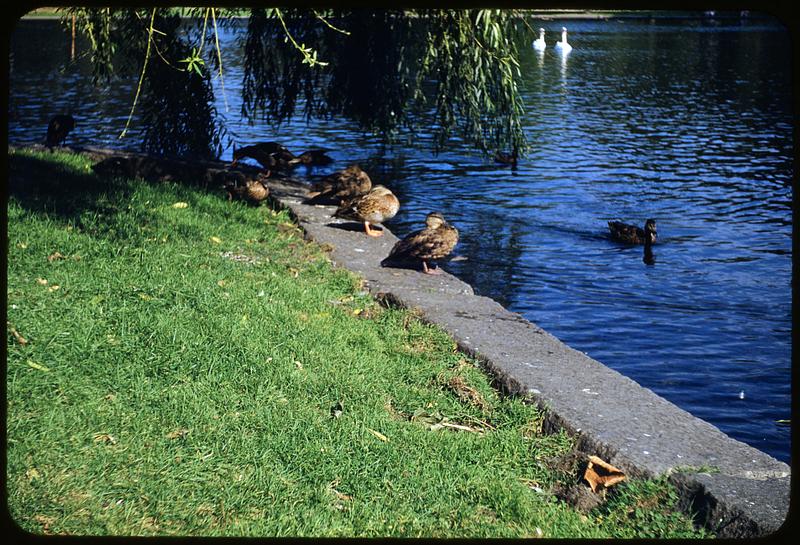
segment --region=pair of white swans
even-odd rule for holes
[[[555,44],[555,49],[565,53],[567,53],[572,50],[572,46],[567,41],[567,29],[562,26],[562,39]],[[538,39],[533,42],[534,49],[540,51],[545,51],[546,45],[544,38],[545,30],[541,27],[539,30],[540,34]]]

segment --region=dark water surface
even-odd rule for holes
[[[791,39],[780,23],[752,17],[744,21],[534,21],[546,29],[548,48],[542,55],[523,47],[525,127],[534,150],[515,171],[486,161],[460,146],[438,156],[405,140],[388,150],[341,118],[307,124],[301,119],[277,129],[250,125],[239,117],[242,70],[235,28],[223,33],[227,113],[217,79],[218,108],[240,143],[278,139],[296,152],[314,146],[330,147],[337,163],[313,176],[359,161],[374,179],[396,190],[403,207],[389,226],[400,237],[419,227],[427,211],[440,210],[462,233],[457,253],[468,259],[444,265],[451,272],[565,341],[737,438],[789,463],[791,430],[775,421],[790,418],[791,394],[792,148]],[[11,39],[9,138],[12,142],[43,141],[48,116],[70,109],[80,121],[71,143],[138,149],[136,118],[129,138],[119,140],[135,90],[135,77],[106,88],[93,88],[85,60],[69,63],[69,36],[53,21],[23,21]],[[653,266],[642,262],[642,248],[617,245],[607,238],[606,221],[616,219],[642,224],[649,217],[657,219],[659,237]],[[575,49],[565,58],[552,49],[563,24]],[[430,134],[417,134],[416,143],[430,141]]]

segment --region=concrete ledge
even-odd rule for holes
[[[548,431],[564,429],[576,436],[579,450],[599,456],[633,476],[650,477],[668,474],[681,493],[680,506],[694,515],[696,521],[721,537],[761,537],[778,530],[789,515],[790,467],[766,454],[732,438],[628,378],[567,345],[518,314],[510,312],[492,299],[474,294],[472,287],[448,273],[434,278],[409,269],[381,268],[380,263],[398,239],[387,230],[382,238],[370,238],[359,231],[346,229],[331,216],[335,207],[303,205],[306,186],[296,181],[275,181],[270,185],[277,200],[292,211],[309,239],[330,246],[333,263],[364,276],[370,293],[392,304],[420,310],[423,318],[447,330],[462,350],[481,361],[498,386],[509,393],[527,396],[547,411],[545,426]]]
[[[371,293],[389,304],[418,309],[424,319],[445,329],[462,350],[481,361],[498,386],[510,394],[524,395],[546,410],[545,431],[565,430],[576,437],[580,451],[597,455],[633,476],[650,477],[668,474],[680,493],[680,506],[695,516],[695,521],[722,537],[760,537],[777,531],[788,517],[791,475],[789,466],[756,449],[734,439],[603,364],[570,347],[526,319],[486,297],[475,295],[472,287],[448,273],[433,277],[411,269],[381,268],[380,263],[398,239],[387,228],[381,238],[366,237],[355,223],[330,218],[335,207],[303,204],[308,186],[298,180],[273,178],[270,183],[273,199],[292,212],[309,239],[330,247],[333,263],[363,276]],[[137,155],[96,149],[83,149],[95,158]],[[212,172],[226,166],[218,162],[192,162],[193,169],[200,165]]]

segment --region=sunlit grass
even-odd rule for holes
[[[637,485],[601,513],[584,516],[546,493],[556,482],[575,478],[550,468],[547,462],[573,448],[569,437],[540,435],[541,413],[517,399],[500,398],[474,363],[456,351],[450,337],[406,311],[378,307],[352,274],[332,268],[323,251],[305,241],[286,213],[225,200],[224,196],[178,185],[95,178],[86,160],[76,155],[12,153],[8,229],[7,489],[10,512],[19,525],[30,532],[90,535],[363,536],[543,536],[547,537],[696,536],[686,518],[671,512],[667,483]]]

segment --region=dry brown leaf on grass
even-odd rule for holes
[[[622,471],[596,456],[589,456],[589,462],[582,478],[588,482],[593,492],[597,492],[598,487],[602,486],[608,488],[625,480],[626,476]]]
[[[179,428],[167,434],[166,433],[166,438],[172,440],[182,438],[186,436],[189,432],[189,429]]]
[[[7,321],[7,326],[12,335],[15,339],[20,345],[27,345],[28,341],[13,327],[11,323]]]
[[[488,405],[482,395],[474,388],[468,385],[461,376],[457,375],[452,377],[448,383],[448,387],[454,392],[461,401],[469,403],[476,406],[482,410],[486,410]]]
[[[101,442],[111,444],[116,444],[117,440],[110,434],[101,432],[94,434],[93,438],[94,442]]]
[[[59,252],[57,251],[46,258],[50,262],[57,260],[62,260],[67,258]]]

